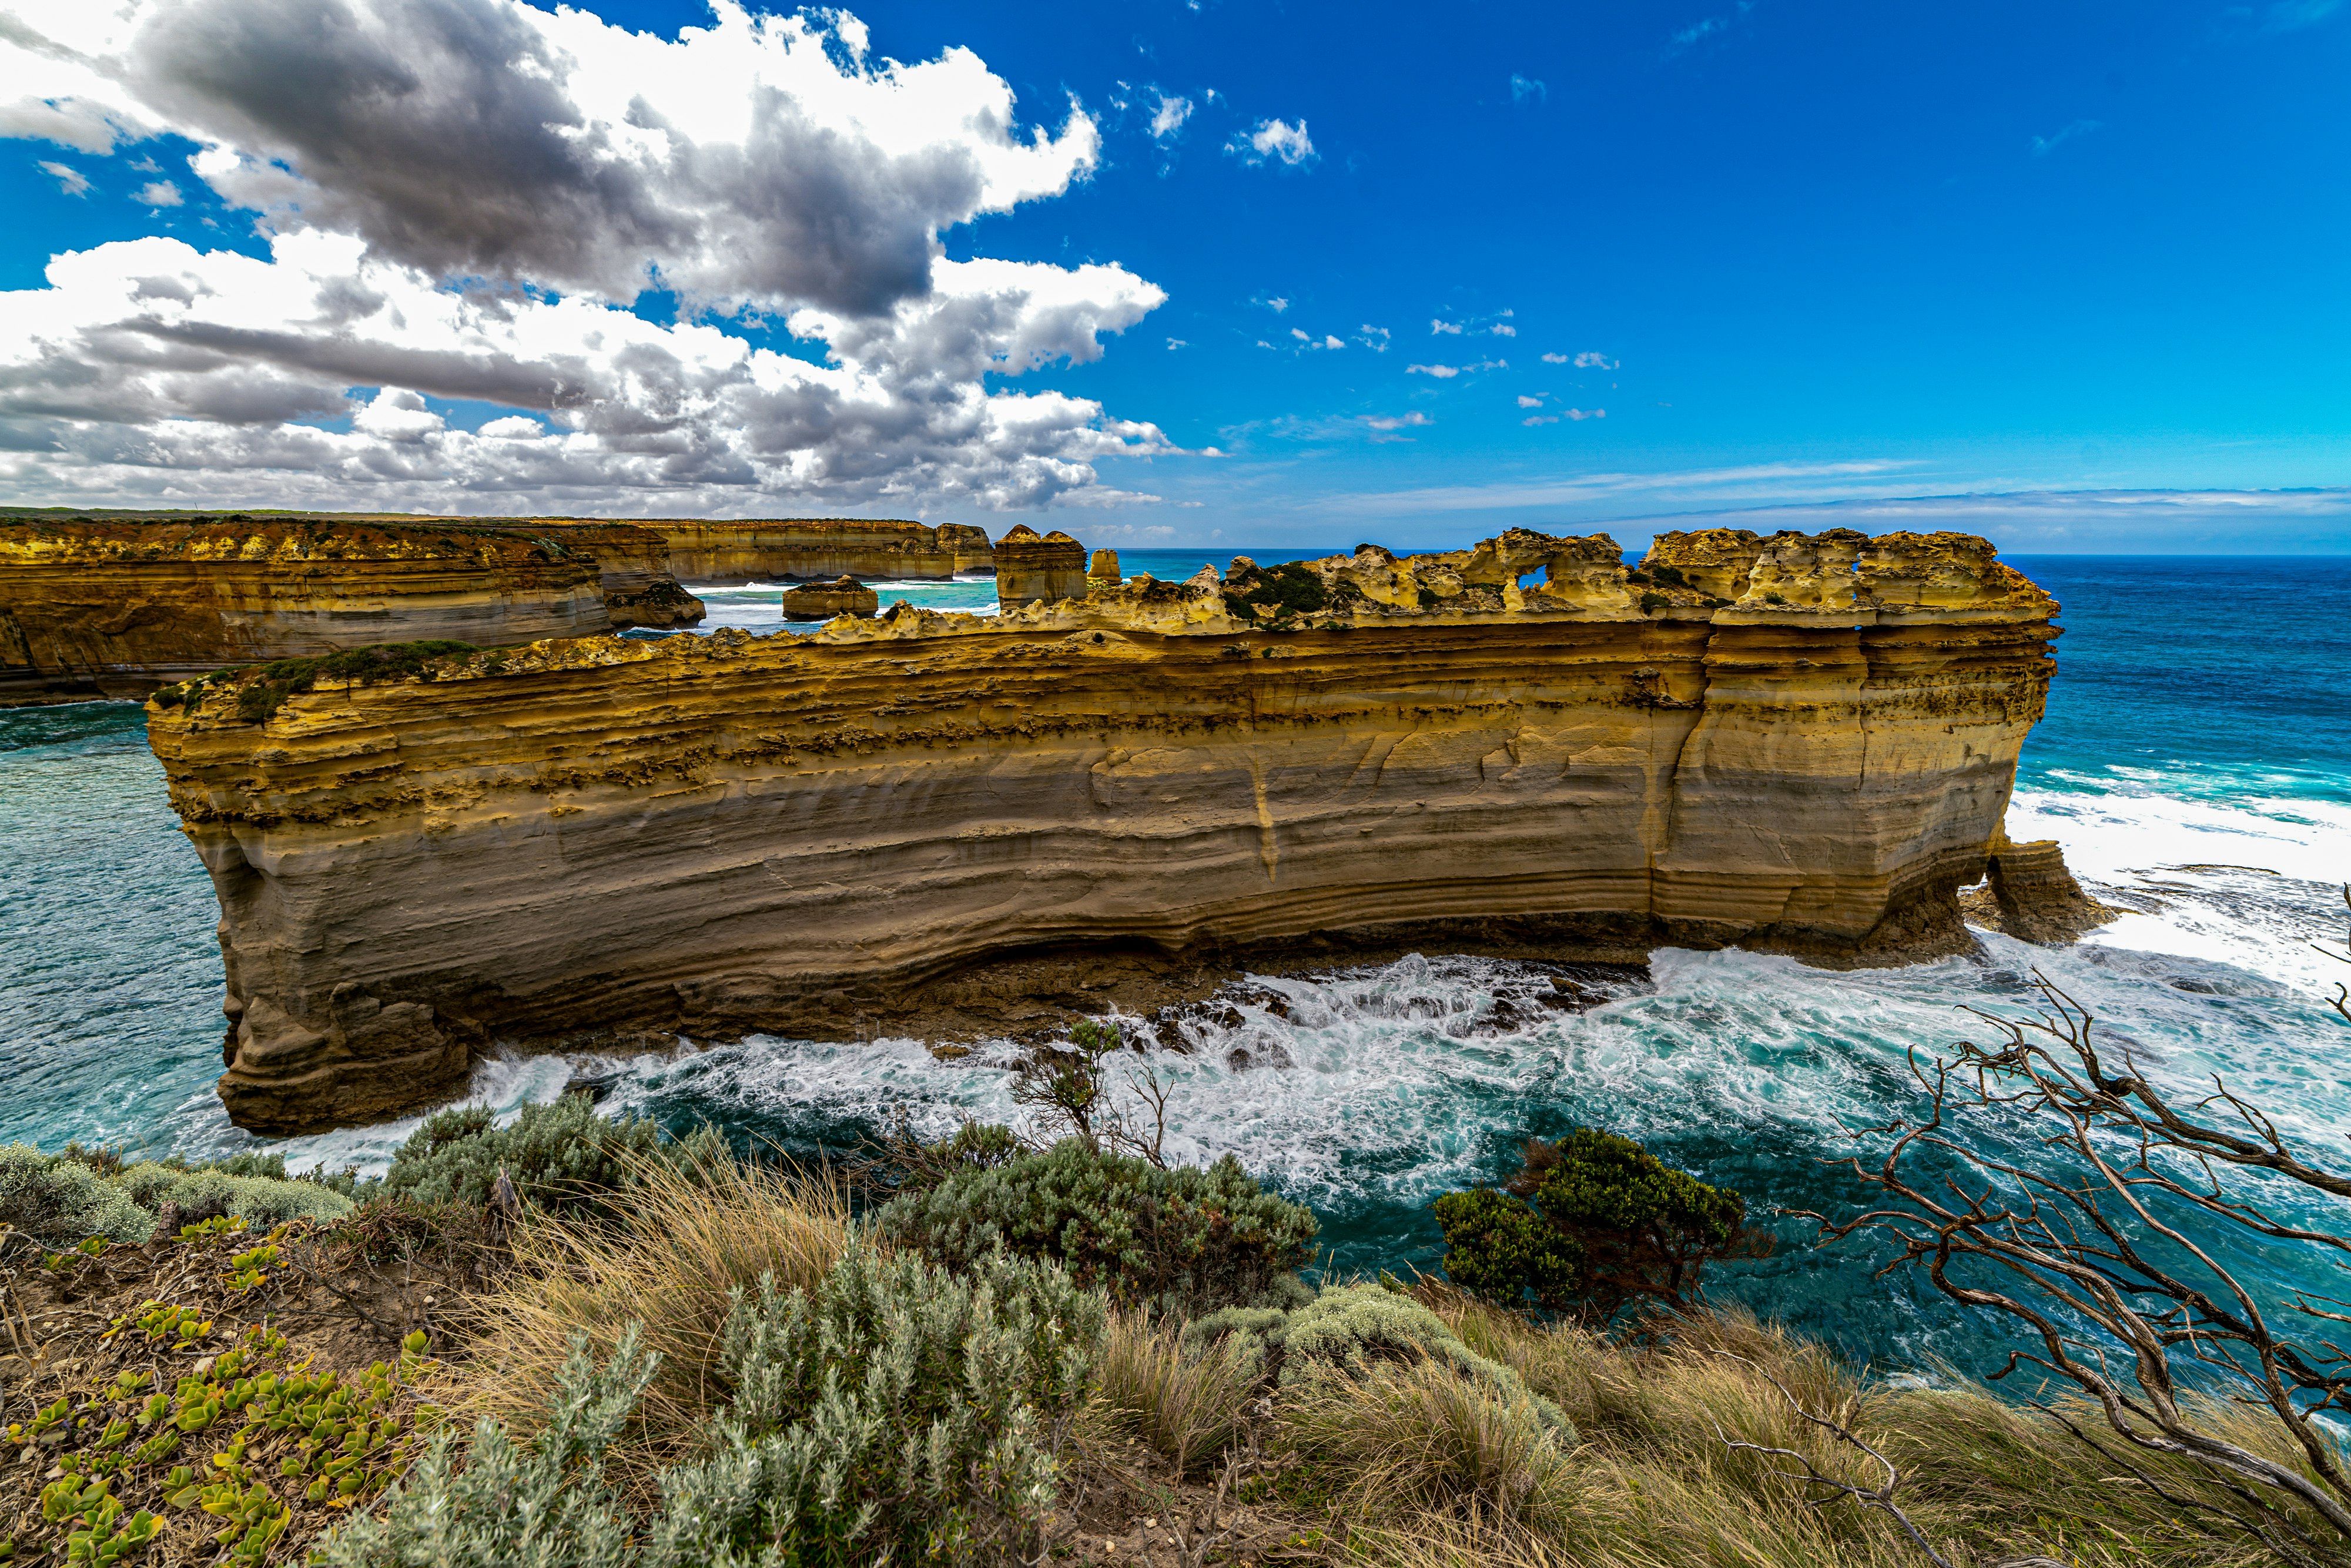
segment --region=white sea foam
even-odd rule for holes
[[[2351,967],[2314,947],[2343,951],[2346,915],[2340,885],[2351,880],[2351,805],[2304,799],[2256,797],[2226,803],[2154,793],[2112,791],[2092,794],[2019,789],[2011,807],[2007,831],[2016,839],[2055,838],[2063,846],[2070,867],[2095,892],[2135,912],[2091,934],[2086,941],[2101,946],[2195,956],[2243,968],[2307,991],[2325,993],[2351,977]]]

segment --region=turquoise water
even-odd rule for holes
[[[1988,936],[1981,957],[1844,976],[1742,953],[1659,953],[1649,975],[1593,1012],[1497,1031],[1491,1004],[1534,978],[1524,967],[1435,956],[1361,971],[1265,982],[1285,998],[1287,1019],[1250,1003],[1238,1030],[1207,1026],[1166,1063],[1182,1080],[1174,1139],[1200,1158],[1229,1152],[1323,1216],[1334,1262],[1344,1269],[1433,1263],[1438,1239],[1426,1206],[1439,1192],[1503,1172],[1520,1138],[1597,1123],[1642,1137],[1667,1159],[1743,1190],[1758,1209],[1844,1209],[1856,1196],[1833,1166],[1849,1129],[1882,1121],[1909,1098],[1904,1058],[1963,1033],[1962,1004],[2017,1012],[2036,964],[2130,1039],[2158,1079],[2184,1087],[2219,1071],[2322,1149],[2351,1118],[2351,1032],[2317,998],[2346,969],[2309,946],[2344,935],[2338,881],[2351,880],[2351,710],[2339,687],[2351,651],[2351,560],[2020,559],[2065,605],[2059,681],[2024,758],[2011,831],[2061,838],[2075,868],[2136,913],[2075,947],[2053,953]],[[202,1154],[251,1144],[217,1110],[219,973],[208,884],[172,820],[131,704],[0,713],[0,1139],[95,1139]],[[610,1108],[643,1111],[681,1126],[704,1118],[802,1151],[851,1142],[899,1106],[940,1130],[965,1113],[1016,1120],[1001,1048],[946,1065],[908,1040],[860,1044],[758,1039],[710,1051],[605,1064],[549,1060],[485,1063],[475,1092],[503,1107],[552,1095],[580,1065],[622,1070]],[[1980,1364],[1994,1333],[1898,1279],[1872,1281],[1866,1253],[1812,1249],[1803,1222],[1782,1219],[1779,1254],[1730,1270],[1723,1290],[1862,1355],[1910,1364],[1938,1354]],[[413,1122],[284,1143],[290,1157],[381,1163]],[[770,589],[709,591],[714,623],[776,629]],[[883,597],[967,609],[992,603],[990,584],[883,585]],[[1206,558],[1194,552],[1123,552],[1127,570],[1186,577]],[[2256,1275],[2292,1268],[2292,1259],[2241,1258]]]

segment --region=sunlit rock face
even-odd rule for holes
[[[666,576],[658,537],[608,527],[564,542],[549,533],[465,522],[383,523],[350,519],[230,516],[167,520],[52,517],[0,519],[0,705],[144,695],[161,685],[225,665],[318,654],[373,643],[448,639],[486,646],[601,633],[618,624],[676,624],[701,619],[701,605]],[[605,559],[619,588],[622,620],[607,602]]]
[[[846,574],[865,581],[948,580],[959,575],[984,575],[994,570],[994,557],[985,530],[970,525],[858,519],[778,519],[711,520],[645,518],[629,522],[661,534],[667,542],[671,570],[684,582],[730,583],[828,580]]]
[[[1058,530],[1040,536],[1024,525],[1016,527],[996,544],[994,554],[999,606],[1011,608],[1048,601],[1086,598],[1095,579],[1089,575],[1090,560],[1085,548],[1071,536]],[[1115,582],[1115,555],[1111,556],[1106,574],[1098,580]]]
[[[150,721],[176,807],[216,881],[235,1031],[221,1092],[239,1123],[277,1132],[392,1113],[449,1090],[471,1051],[496,1043],[549,1047],[637,1029],[719,1038],[758,1029],[832,1035],[908,1009],[1001,955],[1114,947],[1223,962],[1308,941],[1636,961],[1656,945],[1743,945],[1834,966],[1894,964],[1966,949],[1956,891],[1980,879],[2052,671],[2053,600],[1959,536],[1756,540],[1743,578],[1719,559],[1677,570],[1670,540],[1633,571],[1611,541],[1514,532],[1466,551],[1404,558],[1382,550],[1170,582],[1100,577],[1080,591],[979,617],[898,607],[801,636],[561,640],[442,664],[419,679],[296,693],[262,723],[239,722],[238,681],[163,693]]]

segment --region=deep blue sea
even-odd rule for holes
[[[2342,884],[2351,877],[2351,559],[2017,558],[2064,604],[2058,684],[2025,755],[2009,828],[2015,838],[2056,837],[2092,889],[2137,911],[2069,950],[2035,949],[1987,933],[1982,956],[1896,970],[1836,975],[1746,953],[1659,952],[1649,977],[1593,1011],[1494,1035],[1478,1024],[1513,966],[1435,954],[1374,968],[1265,982],[1288,998],[1288,1019],[1254,1007],[1167,1063],[1179,1079],[1175,1140],[1196,1158],[1228,1153],[1322,1216],[1336,1268],[1432,1266],[1440,1246],[1426,1206],[1439,1193],[1505,1172],[1521,1138],[1599,1124],[1640,1138],[1669,1161],[1743,1190],[1756,1212],[1849,1209],[1858,1195],[1835,1167],[1847,1136],[1912,1102],[1905,1061],[1969,1032],[1964,1006],[2021,1013],[2035,966],[2092,1008],[2156,1079],[2183,1090],[2220,1072],[2328,1156],[2351,1122],[2351,1031],[2319,999],[2351,970],[2312,946],[2346,940]],[[214,898],[168,808],[135,705],[101,704],[0,714],[0,1142],[93,1140],[202,1154],[250,1145],[212,1096],[221,1025]],[[915,1043],[756,1040],[707,1051],[602,1064],[549,1059],[486,1062],[473,1092],[506,1109],[553,1094],[580,1065],[624,1069],[608,1111],[649,1113],[680,1127],[705,1119],[799,1152],[852,1142],[899,1106],[941,1131],[963,1114],[1017,1121],[1003,1049],[942,1064]],[[1968,1319],[1904,1278],[1873,1280],[1866,1249],[1814,1249],[1805,1223],[1783,1218],[1775,1256],[1725,1270],[1717,1289],[1882,1364],[1996,1364],[1997,1326]],[[381,1166],[413,1121],[281,1143],[289,1158]],[[703,591],[717,624],[778,630],[773,585]],[[993,604],[992,583],[881,584],[884,599],[975,610]],[[1198,552],[1124,551],[1125,570],[1180,579],[1210,558]],[[2241,1257],[2256,1276],[2293,1270],[2292,1257]],[[1235,1044],[1273,1066],[1228,1067]]]

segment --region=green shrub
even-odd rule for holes
[[[1142,1159],[1088,1150],[1075,1138],[994,1166],[956,1172],[930,1191],[896,1197],[875,1215],[876,1234],[893,1244],[914,1248],[951,1269],[968,1269],[999,1248],[1014,1255],[1060,1262],[1083,1285],[1104,1290],[1115,1300],[1189,1317],[1231,1305],[1295,1305],[1308,1294],[1294,1272],[1306,1260],[1318,1226],[1309,1210],[1264,1192],[1229,1155],[1211,1167],[1161,1169]]]
[[[1445,1271],[1458,1284],[1501,1304],[1576,1313],[1604,1323],[1632,1301],[1684,1311],[1697,1299],[1703,1265],[1715,1259],[1759,1253],[1767,1239],[1744,1229],[1745,1202],[1737,1191],[1711,1186],[1667,1166],[1631,1140],[1593,1129],[1580,1129],[1557,1145],[1530,1141],[1521,1170],[1505,1186],[1520,1203],[1489,1189],[1449,1195],[1436,1205],[1447,1241]]]
[[[320,1183],[261,1175],[233,1174],[214,1166],[189,1169],[173,1165],[150,1162],[126,1167],[115,1184],[142,1208],[159,1215],[165,1203],[173,1203],[188,1217],[216,1215],[240,1217],[256,1229],[298,1218],[327,1219],[340,1218],[353,1209],[352,1200]]]
[[[28,1144],[0,1145],[0,1222],[47,1248],[62,1250],[94,1236],[126,1244],[144,1243],[152,1234],[156,1216],[140,1207],[120,1187],[106,1180],[81,1160],[45,1155]]]
[[[1515,1371],[1473,1351],[1440,1316],[1412,1297],[1374,1283],[1326,1288],[1308,1303],[1287,1312],[1232,1308],[1194,1321],[1185,1332],[1186,1347],[1200,1354],[1221,1339],[1286,1389],[1318,1375],[1339,1374],[1361,1381],[1379,1364],[1435,1360],[1464,1377],[1489,1383],[1507,1399],[1533,1410],[1542,1423],[1573,1442],[1574,1426],[1554,1404],[1528,1389]]]
[[[1229,613],[1242,620],[1251,619],[1261,606],[1274,618],[1320,612],[1330,604],[1330,593],[1320,575],[1303,563],[1285,563],[1259,570],[1253,580],[1245,580],[1238,590],[1229,590],[1224,594]]]
[[[951,1563],[1035,1559],[1059,1478],[1056,1454],[1086,1392],[1091,1353],[1104,1329],[1104,1302],[1053,1267],[996,1258],[963,1278],[862,1244],[848,1250],[815,1290],[778,1294],[770,1278],[755,1299],[738,1299],[725,1331],[721,1362],[730,1397],[713,1427],[707,1457],[664,1472],[662,1509],[633,1543],[599,1460],[627,1422],[655,1369],[632,1332],[601,1372],[577,1344],[549,1402],[548,1429],[535,1443],[516,1445],[496,1421],[481,1422],[464,1471],[456,1469],[446,1435],[419,1464],[381,1520],[355,1520],[329,1542],[321,1560],[329,1568],[381,1568],[429,1563],[531,1563],[543,1568],[676,1568],[778,1563],[814,1568],[885,1562]]]
[[[477,1207],[486,1202],[501,1169],[507,1172],[521,1197],[545,1207],[564,1210],[603,1209],[607,1195],[628,1184],[630,1162],[658,1157],[662,1147],[657,1128],[650,1119],[609,1120],[596,1115],[590,1096],[573,1093],[547,1105],[526,1105],[508,1127],[496,1127],[493,1110],[475,1104],[442,1111],[427,1119],[399,1150],[384,1179],[387,1192],[418,1203],[455,1202]]]

